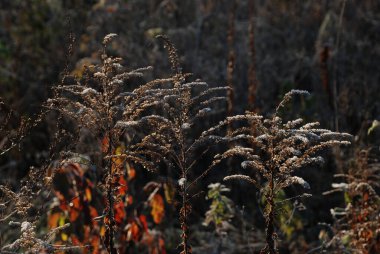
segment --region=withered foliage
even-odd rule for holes
[[[27,135],[31,128],[35,126],[40,122],[42,118],[42,114],[38,115],[37,119],[33,119],[22,117],[4,102],[0,96],[0,156],[4,155],[10,151],[17,146],[19,146],[23,140]]]
[[[210,146],[224,139],[218,136],[194,134],[194,127],[202,121],[205,121],[210,114],[218,111],[220,104],[225,102],[225,93],[229,87],[209,87],[207,83],[200,81],[188,82],[186,79],[188,75],[183,73],[178,58],[177,52],[174,46],[166,36],[159,36],[158,38],[162,39],[167,49],[174,74],[169,83],[165,86],[150,90],[163,105],[163,111],[165,112],[160,119],[160,124],[155,131],[145,137],[146,143],[155,144],[156,149],[167,159],[170,170],[178,177],[178,184],[181,196],[180,221],[182,233],[181,254],[187,254],[192,253],[191,247],[189,241],[189,232],[188,217],[191,211],[190,193],[194,188],[196,181],[200,179],[203,175],[196,177],[193,172],[199,160],[207,153]]]
[[[142,85],[131,91],[124,89],[125,81],[135,77],[141,77],[148,67],[127,72],[121,64],[123,59],[107,55],[107,45],[117,35],[111,34],[105,37],[103,42],[104,46],[101,66],[89,66],[86,78],[67,85],[63,84],[55,88],[54,97],[48,101],[45,107],[58,112],[76,124],[78,134],[85,130],[90,131],[91,138],[105,144],[101,153],[94,151],[94,156],[100,155],[101,161],[99,167],[104,169],[105,183],[103,192],[107,200],[104,218],[107,227],[105,235],[105,244],[109,253],[116,253],[114,238],[116,229],[114,207],[118,197],[116,191],[120,188],[118,178],[121,173],[114,164],[115,160],[123,160],[141,165],[147,169],[153,171],[163,164],[172,172],[176,172],[181,197],[180,220],[182,234],[181,253],[191,253],[191,248],[188,241],[189,233],[188,217],[191,211],[190,196],[189,192],[201,176],[195,177],[191,172],[197,164],[198,160],[208,151],[208,147],[224,138],[203,134],[201,138],[194,137],[193,127],[212,113],[225,101],[225,93],[228,87],[219,87],[211,88],[204,82],[199,81],[191,82],[185,81],[189,74],[183,74],[180,66],[176,49],[166,36],[160,36],[168,50],[174,76],[164,79],[157,79]],[[124,150],[114,153],[121,139],[128,139]],[[160,195],[151,195],[153,199],[149,199],[151,203]]]
[[[19,238],[12,243],[6,245],[1,248],[1,253],[16,253],[15,250],[22,249],[27,251],[24,253],[42,253],[44,252],[49,253],[53,253],[58,251],[63,252],[77,250],[83,248],[83,246],[67,246],[54,244],[52,243],[55,239],[57,234],[61,231],[71,225],[67,224],[55,228],[47,233],[42,239],[38,238],[36,231],[36,227],[33,223],[26,221],[21,222],[23,223],[13,222],[9,223],[13,226],[19,226],[21,232]]]
[[[224,111],[227,96],[231,100],[231,87],[211,87],[201,80],[189,81],[190,74],[183,73],[176,48],[166,36],[159,36],[167,49],[173,73],[170,77],[141,82],[145,72],[150,71],[151,67],[129,70],[123,66],[124,59],[110,55],[108,47],[117,35],[109,34],[103,39],[103,48],[99,64],[88,66],[80,79],[66,74],[61,83],[52,88],[52,97],[43,104],[44,110],[36,122],[41,121],[42,116],[55,117],[56,130],[50,151],[51,158],[47,166],[40,169],[34,167],[18,192],[0,185],[1,198],[0,208],[3,213],[0,224],[17,218],[23,222],[9,222],[13,226],[20,226],[21,233],[18,239],[3,246],[1,250],[9,252],[46,253],[70,251],[80,248],[85,252],[115,254],[121,251],[129,251],[129,245],[123,243],[132,240],[149,242],[150,253],[165,253],[164,240],[156,233],[147,238],[148,226],[146,218],[135,210],[127,216],[125,208],[133,202],[128,195],[128,183],[125,176],[134,177],[135,172],[130,165],[138,165],[150,171],[161,172],[165,170],[176,179],[180,199],[173,203],[179,205],[180,239],[180,254],[192,254],[189,217],[192,211],[192,199],[196,193],[196,184],[223,160],[238,157],[242,159],[241,166],[243,172],[226,176],[223,180],[239,180],[248,182],[258,189],[264,204],[263,216],[266,222],[265,246],[260,253],[278,254],[277,220],[283,201],[276,198],[289,186],[298,185],[308,190],[310,186],[303,178],[294,175],[297,170],[325,162],[319,153],[333,146],[350,144],[351,135],[319,128],[319,122],[303,123],[302,119],[287,121],[282,115],[286,104],[290,102],[294,95],[308,95],[304,90],[293,90],[285,95],[271,117],[265,117],[250,110],[241,115],[233,115],[231,104],[226,108],[227,118],[212,127],[211,115]],[[349,237],[352,250],[365,251],[373,247],[379,237],[378,226],[379,198],[376,192],[378,176],[378,162],[373,163],[366,159],[358,160],[358,171],[344,176],[348,182],[336,187],[344,189],[351,201],[342,213],[343,219],[337,220],[338,232],[325,247],[341,246],[345,237]],[[52,190],[71,223],[78,218],[84,203],[91,203],[94,195],[101,194],[105,205],[102,213],[89,204],[86,208],[92,222],[86,229],[86,234],[99,234],[92,243],[91,249],[85,242],[72,237],[72,246],[54,243],[54,237],[71,226],[57,216],[51,211],[47,212],[55,220],[50,230],[40,237],[36,232],[39,214],[46,213],[44,205],[37,212],[33,206],[34,200],[44,192],[45,200],[51,196],[43,191],[44,187]],[[230,199],[220,193],[229,189],[218,183],[210,198],[215,199],[205,221],[215,223],[220,232],[224,231],[223,223],[232,218],[234,209]],[[164,198],[158,193],[161,188],[173,199],[175,191],[158,181],[147,183],[143,191],[152,189],[145,205],[152,207],[151,214],[154,224],[159,224],[165,215]],[[5,153],[25,136],[26,128],[22,127],[13,133],[7,126],[14,114],[0,102],[4,114],[0,117],[5,123],[0,130],[8,138],[0,144],[1,153]],[[216,155],[209,167],[202,169],[206,161],[200,162],[212,152],[211,146],[223,143],[224,152]],[[60,180],[70,182],[71,189],[66,196],[57,185]],[[93,184],[87,169],[96,167]],[[301,199],[309,194],[301,194],[286,200]],[[19,126],[35,126],[34,122],[28,125],[23,123]],[[131,86],[138,82],[142,83],[135,88]],[[94,243],[102,246],[94,248]],[[127,225],[121,228],[125,220]]]
[[[115,38],[117,34],[109,34],[104,38],[100,64],[87,67],[85,75],[80,79],[65,74],[61,84],[53,87],[52,96],[43,106],[45,114],[56,114],[57,127],[51,149],[52,158],[58,158],[58,166],[53,163],[45,168],[46,173],[36,169],[30,169],[31,174],[46,175],[44,179],[47,187],[51,187],[58,177],[62,177],[63,169],[79,163],[87,166],[96,165],[97,169],[96,175],[104,179],[99,185],[106,201],[106,207],[102,216],[106,225],[106,229],[104,243],[109,253],[117,253],[115,245],[115,205],[119,203],[121,188],[126,188],[120,179],[124,173],[120,165],[125,162],[138,164],[151,171],[155,170],[158,166],[157,161],[165,159],[156,144],[152,142],[155,136],[152,131],[160,128],[162,121],[167,121],[162,117],[155,114],[156,110],[162,103],[161,98],[156,96],[153,90],[158,88],[161,84],[173,80],[170,78],[161,80],[157,79],[141,85],[134,89],[127,87],[131,80],[141,78],[151,67],[143,68],[129,71],[122,65],[123,59],[118,57],[107,55],[107,46]],[[2,205],[6,206],[10,203],[15,204],[13,212],[5,216],[2,221],[9,220],[13,215],[24,213],[33,206],[33,198],[41,192],[43,182],[39,178],[29,179],[17,194],[2,185],[1,190],[5,201]],[[116,151],[122,141],[128,142],[122,150]],[[75,187],[74,199],[79,200],[79,191]],[[14,244],[7,247],[21,248],[27,245]],[[34,191],[29,185],[36,187],[35,183],[39,183],[39,190]],[[17,132],[17,137],[24,134],[22,130]],[[80,155],[78,150],[83,152],[86,156]],[[83,172],[78,177],[83,178]],[[47,251],[52,250],[51,245]]]
[[[7,223],[11,227],[20,227],[20,232],[16,240],[11,243],[2,245],[0,251],[2,253],[17,253],[21,251],[24,253],[53,253],[59,251],[68,251],[82,248],[86,246],[72,246],[54,243],[56,235],[71,225],[65,224],[48,231],[44,236],[39,236],[37,229],[40,218],[40,210],[45,211],[41,208],[40,197],[44,187],[40,177],[43,174],[40,169],[35,168],[31,168],[29,175],[25,178],[21,184],[21,188],[17,191],[12,191],[10,187],[2,185],[0,187],[1,198],[0,209],[4,216],[0,219],[0,223]],[[35,202],[37,198],[38,203]]]
[[[332,183],[333,190],[325,194],[338,191],[343,192],[346,206],[342,208],[335,208],[330,211],[335,222],[332,228],[334,234],[332,238],[325,242],[322,247],[332,253],[340,253],[344,250],[345,253],[361,253],[365,254],[380,253],[380,198],[379,194],[380,186],[379,182],[380,178],[380,171],[379,152],[374,148],[360,150],[356,152],[355,156],[351,162],[351,166],[346,174],[339,174],[335,176],[339,179],[344,179],[339,183]]]
[[[119,189],[124,187],[120,180],[124,173],[120,165],[124,162],[140,164],[148,170],[153,171],[157,168],[157,163],[160,159],[164,159],[157,146],[153,141],[155,136],[153,131],[161,127],[165,118],[155,114],[156,108],[162,104],[162,100],[151,91],[158,88],[163,83],[172,79],[155,80],[141,85],[134,89],[126,88],[131,79],[143,77],[144,73],[152,68],[149,67],[128,71],[122,64],[122,58],[107,55],[107,45],[115,38],[117,34],[108,34],[103,41],[103,52],[101,56],[101,64],[88,67],[87,73],[84,79],[67,84],[63,84],[54,88],[54,97],[48,100],[45,107],[58,112],[75,123],[77,134],[87,130],[89,138],[102,143],[102,151],[94,151],[95,158],[100,158],[100,162],[97,166],[103,170],[104,179],[103,192],[107,201],[107,205],[104,212],[104,221],[106,225],[105,244],[109,253],[117,253],[115,245],[115,232],[116,228],[115,217],[115,205],[120,203]],[[123,149],[116,151],[123,140],[127,141]]]
[[[349,145],[350,134],[333,132],[329,130],[318,128],[319,122],[308,123],[304,124],[302,119],[298,119],[284,122],[281,116],[281,111],[294,95],[307,95],[308,92],[300,90],[293,90],[287,93],[277,107],[275,112],[272,117],[267,118],[252,112],[247,112],[243,115],[237,115],[227,118],[212,129],[203,133],[203,136],[211,135],[214,131],[227,126],[240,126],[227,133],[226,138],[231,142],[232,147],[223,153],[216,156],[214,161],[213,166],[219,163],[224,159],[237,156],[245,160],[240,164],[245,174],[236,174],[225,177],[225,181],[234,179],[246,181],[256,186],[261,192],[265,201],[264,215],[266,222],[266,246],[262,249],[261,253],[277,253],[276,235],[276,223],[275,218],[281,205],[274,200],[278,192],[291,185],[298,184],[306,188],[310,188],[309,184],[303,179],[294,175],[295,171],[310,165],[323,163],[323,158],[317,153],[335,145]]]

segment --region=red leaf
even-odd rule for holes
[[[102,152],[104,153],[108,153],[107,152],[109,148],[109,141],[108,136],[105,136],[102,140],[101,144],[102,148]]]
[[[125,176],[120,175],[122,176],[119,176],[119,178],[118,183],[120,187],[119,188],[119,194],[123,196],[127,193],[128,189],[127,183],[124,177]]]
[[[145,232],[148,232],[148,226],[147,222],[146,217],[145,215],[141,215],[140,214],[139,219],[142,225]]]
[[[126,213],[124,208],[124,204],[123,202],[119,202],[115,204],[114,205],[114,218],[116,223],[121,224],[126,216]]]
[[[166,254],[166,251],[165,244],[164,240],[160,237],[158,241],[159,241],[158,246],[159,244],[160,254]]]
[[[77,237],[74,235],[71,236],[72,244],[78,246],[82,245],[82,244],[78,238],[79,237]]]

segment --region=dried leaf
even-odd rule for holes
[[[105,136],[102,140],[101,144],[102,150],[103,153],[107,153],[107,152],[109,148],[109,140],[108,136]]]
[[[152,207],[151,214],[153,218],[153,220],[156,224],[160,224],[164,216],[164,211],[165,213],[164,206],[164,201],[161,195],[157,193],[152,197],[152,198],[150,201],[150,206]]]
[[[140,215],[139,218],[140,222],[142,225],[145,232],[148,232],[148,226],[147,222],[146,217],[145,215]]]
[[[128,164],[127,163],[127,167],[128,179],[129,181],[135,178],[136,176],[136,171],[134,167]]]
[[[133,221],[128,224],[126,228],[127,230],[127,241],[132,241],[130,240],[137,242],[141,239],[142,234],[141,233],[140,228],[138,224],[134,219]]]
[[[128,190],[128,187],[127,182],[124,176],[122,175],[118,177],[118,186],[119,184],[118,194],[121,196],[125,196]]]
[[[61,238],[63,241],[67,241],[68,239],[68,235],[65,233],[61,233]]]
[[[164,183],[164,188],[165,198],[168,204],[172,204],[175,193],[175,190],[174,186],[170,183]]]
[[[91,190],[88,186],[85,190],[85,196],[88,202],[89,200],[89,203],[92,199],[92,195]]]
[[[112,158],[112,172],[121,172],[124,166],[124,163],[125,159],[120,157],[116,157]],[[122,144],[116,148],[114,153],[115,155],[119,155],[123,154],[125,150],[125,146]]]
[[[126,213],[124,207],[124,203],[121,201],[114,205],[114,219],[116,223],[121,224],[126,216]]]
[[[74,198],[70,203],[69,208],[70,206],[69,215],[70,221],[72,222],[76,221],[80,214],[81,209],[82,211],[82,206],[79,198]]]
[[[59,212],[55,213],[53,213],[49,215],[48,220],[48,225],[50,229],[56,228],[58,226],[58,222],[61,216],[61,213]]]

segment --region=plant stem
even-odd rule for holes
[[[109,223],[108,228],[109,226],[109,235],[108,250],[110,254],[112,254],[116,253],[116,251],[114,247],[114,240],[113,242],[114,236],[114,226],[115,224],[114,219],[113,208],[114,204],[113,195],[113,184],[112,159],[108,159],[108,172],[109,176],[108,177],[108,181],[107,186],[108,184],[107,194],[107,198],[109,207],[108,208],[108,212],[107,216],[108,216]],[[109,145],[107,153],[109,155],[111,155],[112,151],[112,145],[110,131],[108,137],[109,141]]]
[[[189,251],[188,240],[187,242],[188,236],[187,215],[187,207],[186,190],[187,186],[186,181],[183,186],[182,205],[181,211],[182,211],[180,216],[182,216],[181,225],[182,232],[183,248],[183,252],[182,250],[181,254],[189,254],[188,249]]]
[[[186,160],[186,156],[183,145],[184,145],[184,137],[181,129],[180,134],[181,155],[180,158],[181,162],[180,163],[182,175],[182,178],[185,179],[185,180],[182,186],[182,206],[180,211],[181,225],[182,234],[181,234],[183,249],[180,254],[190,254],[191,252],[190,253],[191,248],[188,243],[188,226],[187,222],[188,212],[187,188],[187,173]],[[180,123],[182,124],[182,119],[180,119]]]
[[[273,159],[274,159],[274,141],[275,140],[271,139],[270,144],[270,148],[269,152],[270,156],[270,163],[268,166],[270,174],[269,179],[269,187],[268,185],[269,190],[266,199],[267,204],[269,208],[269,211],[267,215],[266,213],[266,246],[261,250],[260,254],[276,254],[278,253],[275,247],[275,242],[273,238],[275,233],[274,229],[275,211],[275,201],[274,182],[276,171],[275,163]]]
[[[272,171],[271,176],[270,182],[269,184],[269,188],[270,190],[268,203],[270,208],[267,220],[266,238],[267,246],[267,250],[270,254],[274,254],[276,253],[274,239],[273,240],[274,230],[274,213],[275,209],[274,196],[274,174]]]

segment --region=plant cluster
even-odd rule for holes
[[[196,139],[192,137],[191,127],[212,111],[212,107],[225,98],[217,95],[224,92],[226,88],[209,88],[205,82],[184,82],[188,75],[181,73],[175,48],[166,37],[162,37],[168,50],[174,73],[173,77],[162,79],[156,79],[131,90],[126,88],[127,81],[143,77],[143,73],[151,67],[128,71],[121,65],[123,59],[107,55],[107,47],[117,34],[109,34],[104,39],[100,65],[88,66],[82,80],[66,74],[61,84],[53,88],[53,95],[44,105],[45,110],[57,117],[57,127],[51,147],[52,156],[57,158],[58,164],[53,162],[45,168],[44,184],[53,189],[56,197],[49,210],[49,228],[63,227],[69,221],[85,229],[80,235],[69,234],[70,229],[60,235],[61,241],[87,248],[89,244],[92,253],[102,251],[100,237],[109,254],[126,251],[122,242],[146,240],[148,233],[147,221],[145,215],[139,215],[138,208],[131,209],[133,196],[130,195],[128,183],[135,177],[136,172],[133,165],[137,165],[150,171],[157,171],[162,167],[171,172],[177,172],[181,198],[180,218],[183,253],[191,253],[191,248],[188,240],[188,216],[191,210],[188,191],[195,182],[190,182],[189,172],[196,165],[201,146],[207,143],[208,138]],[[151,216],[154,223],[159,225],[164,215],[163,197],[158,192],[162,185],[151,181],[143,189],[150,193],[146,201],[151,208]],[[30,208],[34,196],[23,192],[16,194],[3,186],[2,191],[8,198],[16,201],[16,211],[3,218],[3,222],[14,215]],[[158,248],[151,248],[150,253],[163,253],[164,247],[162,238],[158,238]],[[14,247],[16,251],[24,246],[14,244],[6,248]],[[105,204],[103,211],[99,211],[99,201]],[[127,224],[123,230],[118,230],[123,224]],[[170,187],[164,184],[166,193]],[[41,194],[39,189],[36,195]],[[99,194],[103,200],[98,199]],[[17,206],[21,201],[23,205]]]
[[[349,140],[351,136],[349,134],[333,132],[329,130],[318,128],[319,122],[308,123],[304,124],[302,119],[298,119],[289,121],[284,121],[280,114],[284,106],[291,100],[292,96],[297,94],[304,95],[309,92],[298,90],[293,90],[287,93],[276,109],[275,113],[271,117],[267,118],[252,112],[247,112],[243,115],[238,115],[229,117],[211,130],[213,131],[224,126],[232,126],[239,124],[237,128],[230,130],[226,137],[233,144],[232,147],[223,153],[216,156],[213,165],[219,163],[224,159],[237,156],[243,159],[241,166],[245,174],[235,174],[224,177],[224,180],[242,180],[256,186],[261,193],[265,201],[263,214],[266,221],[266,246],[262,249],[261,253],[277,253],[275,223],[275,219],[279,212],[282,201],[276,203],[276,198],[279,192],[290,185],[297,184],[309,190],[310,186],[304,179],[293,175],[296,170],[315,164],[319,165],[323,162],[323,158],[317,153],[335,145],[346,145],[350,144]]]
[[[343,250],[348,253],[366,253],[364,254],[377,253],[380,251],[380,217],[379,175],[380,171],[379,154],[374,147],[357,151],[349,169],[347,173],[343,174],[337,174],[335,178],[344,179],[339,183],[332,183],[333,190],[326,193],[339,192],[343,192],[346,206],[342,208],[338,207],[331,210],[331,213],[334,219],[334,224],[331,228],[334,234],[332,238],[325,241],[322,247],[335,253],[339,253]]]
[[[226,100],[225,94],[230,87],[209,87],[207,83],[198,80],[188,81],[191,75],[182,72],[176,48],[166,36],[159,36],[167,49],[173,73],[169,78],[157,79],[132,87],[143,80],[144,75],[151,67],[129,70],[123,66],[123,59],[110,55],[109,46],[117,34],[110,34],[104,37],[100,64],[88,66],[80,79],[65,74],[62,83],[53,88],[51,98],[43,105],[45,110],[40,117],[48,115],[56,119],[56,131],[52,138],[51,159],[45,167],[30,170],[30,175],[17,193],[2,185],[0,189],[5,198],[1,206],[9,211],[11,206],[14,210],[0,220],[4,222],[14,217],[24,221],[10,223],[21,227],[19,239],[2,247],[2,251],[44,252],[49,253],[78,249],[84,253],[128,253],[145,245],[151,254],[166,253],[165,241],[162,230],[158,227],[165,215],[165,207],[170,206],[178,210],[180,234],[179,253],[188,254],[193,252],[190,236],[190,217],[192,210],[192,199],[197,196],[197,184],[225,159],[240,158],[243,172],[225,176],[224,180],[246,181],[256,187],[263,202],[266,233],[261,253],[278,253],[278,220],[285,204],[292,200],[300,201],[309,194],[302,194],[288,198],[278,199],[279,195],[284,196],[288,187],[297,184],[308,190],[310,186],[303,178],[295,176],[296,170],[324,163],[320,152],[333,146],[350,144],[351,135],[319,128],[319,122],[305,123],[300,119],[287,121],[281,114],[294,95],[308,95],[304,90],[293,90],[285,95],[271,117],[265,117],[249,110],[245,114],[229,116],[217,124],[213,124],[210,115],[220,113]],[[233,202],[222,193],[230,190],[223,185],[219,183],[210,186],[209,197],[212,201],[210,209],[206,214],[206,225],[214,222],[217,232],[225,231],[234,211]],[[48,213],[48,231],[45,236],[36,236],[36,227],[39,221],[38,215]],[[136,179],[144,168],[157,177],[148,183],[140,184]],[[221,150],[207,168],[195,170],[205,164],[199,162],[216,151],[210,148],[216,145]],[[54,202],[34,212],[33,201],[41,196]],[[361,191],[365,186],[360,183],[353,189]],[[209,127],[195,129],[201,122]],[[135,198],[142,191],[146,199]],[[367,203],[368,213],[374,211]],[[368,196],[375,196],[369,190]]]

